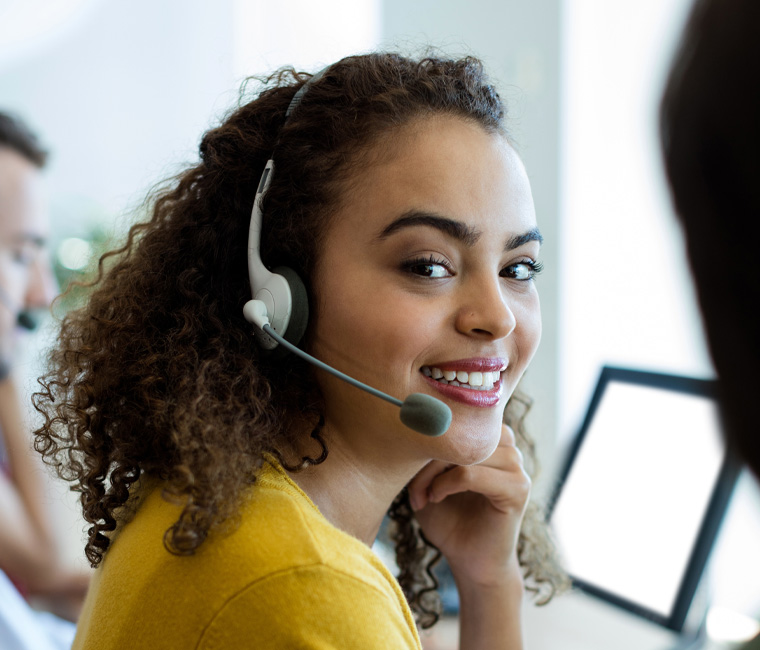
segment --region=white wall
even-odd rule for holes
[[[75,223],[92,219],[118,220],[141,202],[151,185],[197,159],[197,145],[201,136],[237,100],[239,85],[246,76],[264,74],[290,62],[311,71],[344,55],[375,47],[379,25],[379,0],[332,0],[316,4],[300,0],[279,5],[256,0],[222,0],[212,3],[201,0],[134,0],[128,3],[93,0],[0,0],[0,35],[16,31],[25,35],[13,41],[7,36],[0,50],[0,106],[20,113],[37,130],[53,152],[47,175],[55,223],[70,232]],[[39,21],[38,16],[46,11],[57,15],[58,21]]]
[[[53,152],[48,177],[54,212],[59,223],[79,219],[79,210],[87,207],[107,218],[115,216],[142,199],[149,186],[180,163],[192,161],[199,134],[235,95],[224,95],[236,86],[231,73],[233,16],[229,3],[217,3],[136,0],[129,3],[95,3],[86,17],[59,36],[0,68],[0,104],[20,112],[35,127]]]
[[[709,378],[713,373],[703,340],[700,321],[679,232],[674,219],[662,169],[657,128],[657,108],[675,41],[691,0],[642,0],[638,2],[604,2],[600,0],[566,0],[563,58],[562,183],[561,231],[562,245],[560,360],[560,437],[575,433],[602,364],[612,364]]]

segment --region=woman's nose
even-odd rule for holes
[[[464,334],[482,337],[488,339],[500,339],[509,336],[516,326],[516,319],[508,301],[508,295],[501,285],[502,281],[499,277],[487,280],[474,278],[468,286],[462,286],[463,301],[457,315],[457,329]]]

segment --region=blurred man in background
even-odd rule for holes
[[[19,120],[0,111],[0,644],[3,648],[48,647],[39,636],[45,625],[25,604],[20,595],[41,596],[62,607],[60,611],[72,617],[87,588],[88,576],[62,567],[52,526],[46,504],[46,484],[41,465],[31,445],[30,429],[26,421],[29,408],[24,405],[13,376],[14,360],[22,341],[22,330],[35,327],[32,311],[49,307],[57,288],[45,246],[48,235],[48,218],[40,173],[47,157],[35,137]],[[66,633],[66,626],[47,616],[45,620]]]

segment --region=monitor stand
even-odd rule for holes
[[[680,641],[675,645],[670,647],[666,650],[698,650],[704,647],[707,642],[706,621],[711,599],[708,571],[704,571],[699,582],[686,618]]]
[[[698,650],[704,647],[707,641],[706,625],[705,627],[704,621],[695,634],[684,637],[679,643],[667,649],[668,650]]]

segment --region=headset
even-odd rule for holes
[[[2,286],[0,286],[0,303],[13,313],[16,314],[16,323],[21,327],[28,330],[34,330],[37,326],[37,321],[33,314],[28,309],[18,309],[13,303],[10,297]]]
[[[263,214],[261,207],[263,198],[270,185],[275,168],[274,162],[271,157],[267,162],[258,184],[251,214],[247,252],[249,281],[253,298],[245,303],[243,311],[245,319],[255,326],[254,335],[260,346],[265,350],[273,350],[280,345],[321,369],[362,390],[399,407],[401,421],[411,429],[428,436],[441,436],[450,426],[452,415],[448,406],[430,395],[418,393],[410,395],[403,401],[367,385],[322,362],[297,347],[305,333],[309,318],[308,297],[304,283],[293,269],[283,266],[277,267],[271,272],[261,261],[260,249]],[[286,122],[301,103],[309,88],[323,77],[329,66],[309,78],[296,92],[285,113]]]
[[[0,285],[0,304],[12,313],[16,315],[16,324],[21,327],[28,330],[34,330],[37,325],[37,321],[30,311],[25,309],[20,310],[14,306],[13,302],[6,292],[4,288]],[[9,361],[0,357],[0,381],[4,380],[9,376],[11,369]]]
[[[274,161],[270,158],[267,162],[257,187],[250,222],[248,242],[248,264],[249,278],[253,299],[262,301],[265,305],[272,328],[295,346],[303,339],[308,323],[309,310],[307,293],[304,283],[293,269],[284,266],[276,267],[272,273],[264,265],[260,256],[260,242],[263,216],[261,205],[264,195],[270,184],[274,169]],[[328,68],[324,68],[306,81],[297,91],[289,104],[285,114],[285,123],[289,119],[294,110],[299,106],[308,89],[324,75]],[[266,334],[261,328],[256,328],[255,333],[258,342],[265,350],[273,350],[278,344],[276,339]]]

